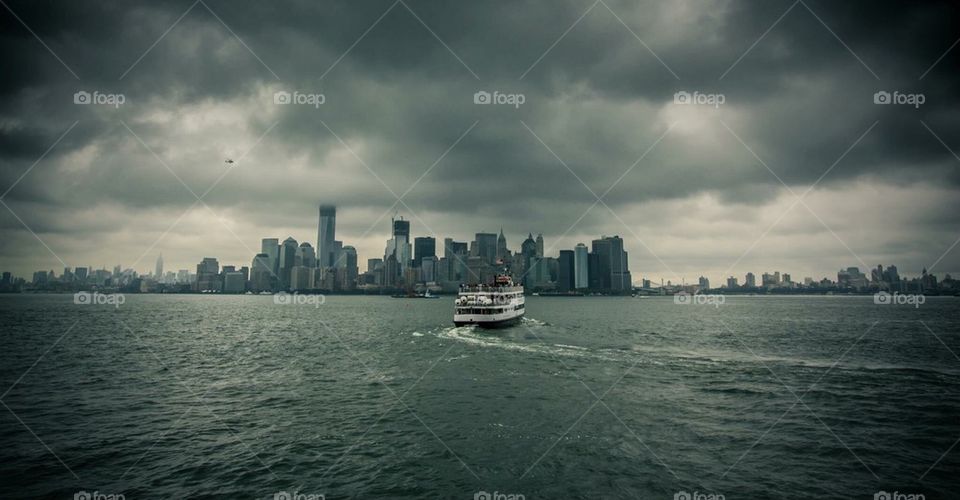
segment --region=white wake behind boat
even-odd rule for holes
[[[500,275],[496,277],[492,285],[461,285],[455,304],[454,319],[455,326],[474,325],[487,328],[503,327],[519,322],[525,312],[525,303],[522,285],[516,285],[509,276]]]

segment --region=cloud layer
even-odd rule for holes
[[[170,269],[191,268],[205,255],[238,265],[248,264],[264,236],[315,241],[318,203],[338,204],[338,237],[358,248],[361,260],[381,254],[393,212],[412,219],[414,234],[469,240],[475,232],[503,227],[513,248],[527,232],[542,232],[553,253],[607,233],[625,237],[635,277],[675,280],[770,270],[821,277],[848,265],[896,264],[909,274],[933,265],[938,272],[960,271],[960,253],[948,250],[960,234],[957,218],[960,183],[958,85],[960,13],[948,2],[600,2],[296,2],[284,3],[202,1],[163,4],[127,2],[123,6],[13,1],[1,12],[4,78],[0,85],[0,187],[7,192],[2,199],[0,265],[17,273],[79,265],[149,268],[160,251]],[[480,90],[525,96],[522,106],[476,105],[473,95]],[[274,94],[281,91],[324,95],[323,105],[275,105]],[[73,104],[75,91],[124,95],[121,106]],[[922,106],[873,103],[877,91],[924,95]],[[724,95],[721,106],[675,104],[678,91]]]

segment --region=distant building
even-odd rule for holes
[[[422,258],[420,267],[419,268],[419,281],[424,283],[437,282],[437,268],[438,260],[436,256],[430,255]]]
[[[601,267],[600,256],[595,253],[588,253],[588,286],[587,288],[593,291],[598,291],[604,289],[604,276],[609,274],[606,272],[602,272]]]
[[[757,286],[756,283],[756,279],[755,275],[751,272],[748,272],[745,277],[745,282],[744,286],[750,288],[754,288]]]
[[[255,256],[252,263],[250,275],[251,289],[254,292],[273,291],[274,277],[270,262],[270,256],[265,253],[260,253]]]
[[[319,205],[319,212],[318,234],[317,245],[317,259],[319,267],[333,267],[336,257],[334,249],[335,234],[336,222],[336,207],[332,205]]]
[[[729,276],[726,283],[726,288],[731,290],[739,288],[738,283],[737,277]]]
[[[497,239],[497,246],[496,259],[503,259],[508,258],[510,254],[502,227]]]
[[[544,258],[544,242],[542,234],[538,233],[538,235],[535,241],[536,245],[536,257],[540,258]]]
[[[222,284],[220,280],[219,270],[219,263],[216,258],[206,257],[197,265],[197,272],[196,291],[213,291],[218,292],[222,290]]]
[[[291,280],[291,272],[294,266],[298,265],[297,260],[299,249],[297,241],[290,236],[281,243],[280,254],[279,269],[278,273],[280,290],[285,291],[290,290]]]
[[[276,276],[279,270],[279,254],[280,256],[279,241],[277,238],[265,238],[261,240],[261,253],[268,255],[268,263],[272,274]]]
[[[432,237],[418,237],[414,239],[414,267],[418,268],[421,267],[422,261],[425,257],[436,257],[436,240]]]
[[[387,262],[392,255],[396,264],[396,269],[384,268],[388,271],[396,273],[391,278],[390,283],[394,284],[400,277],[404,275],[406,270],[411,265],[411,246],[409,237],[410,235],[410,222],[405,220],[401,217],[400,219],[391,219],[393,232],[392,237],[387,243],[384,255],[384,262]]]
[[[162,282],[163,276],[163,269],[164,269],[162,253],[158,256],[155,266],[154,278]]]
[[[557,290],[561,292],[567,292],[576,289],[575,272],[575,250],[561,250],[559,253],[559,260],[557,286]]]
[[[475,233],[475,244],[477,251],[477,256],[481,257],[486,262],[491,265],[495,264],[498,254],[497,250],[498,240],[498,235],[493,233]]]
[[[290,285],[289,289],[292,291],[307,291],[314,288],[314,280],[315,268],[302,265],[296,265],[291,270],[290,281]]]
[[[317,267],[317,259],[313,248],[309,242],[302,242],[299,246],[299,260],[302,266],[312,268]]]
[[[242,293],[246,291],[246,277],[244,273],[240,271],[232,271],[223,273],[224,284],[223,289],[223,293]]]
[[[628,267],[628,256],[624,248],[622,239],[618,236],[607,237],[592,241],[592,252],[598,256],[600,279],[602,284],[601,288],[615,292],[632,291],[632,279]]]
[[[710,284],[709,279],[703,276],[700,276],[698,280],[698,285],[700,290],[709,290],[710,288]]]
[[[341,258],[344,264],[343,267],[338,269],[340,281],[339,285],[342,290],[350,291],[355,289],[359,275],[358,262],[358,258],[356,250],[353,246],[343,246],[341,253]]]
[[[582,243],[578,243],[574,249],[574,287],[577,289],[584,289],[588,288],[588,248]]]

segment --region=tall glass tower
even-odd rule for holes
[[[317,245],[317,259],[318,267],[332,267],[336,257],[334,249],[336,218],[336,207],[332,205],[319,205],[319,212],[318,236]]]

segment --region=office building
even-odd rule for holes
[[[582,243],[578,243],[574,249],[574,287],[577,289],[586,289],[588,286],[588,248]]]
[[[219,272],[220,272],[219,263],[216,258],[206,257],[197,265],[197,272],[196,291],[210,291],[219,292],[222,288]]]
[[[561,292],[568,292],[576,288],[575,273],[575,250],[561,250],[559,254],[559,260],[557,286],[557,290]]]
[[[331,205],[319,205],[318,235],[316,252],[318,265],[320,267],[332,267],[335,261],[336,255],[334,247],[336,223],[336,207]]]
[[[162,252],[158,257],[155,264],[154,279],[159,280],[157,281],[162,281],[163,275],[163,267],[164,269],[163,261]]]
[[[508,249],[506,239],[501,226],[500,232],[497,239],[497,247],[496,258],[501,260],[509,257],[510,253]]]
[[[251,290],[256,293],[267,291],[273,291],[274,274],[270,262],[270,256],[265,253],[260,253],[255,256],[252,262],[250,274]]]
[[[480,257],[487,263],[492,265],[496,263],[497,255],[498,235],[493,233],[476,233],[474,242],[476,250],[476,255]]]
[[[298,253],[299,251],[299,258],[298,260],[303,267],[317,267],[317,259],[313,248],[309,242],[302,242],[299,246]]]
[[[436,257],[436,240],[432,237],[418,237],[414,239],[414,267],[421,268],[423,259],[427,257]]]
[[[270,270],[275,276],[278,272],[279,268],[279,240],[276,238],[265,238],[261,240],[261,253],[267,255]]]
[[[280,255],[278,277],[280,290],[287,292],[290,288],[291,269],[297,265],[298,249],[297,241],[291,237],[287,237],[283,242],[280,248]]]

